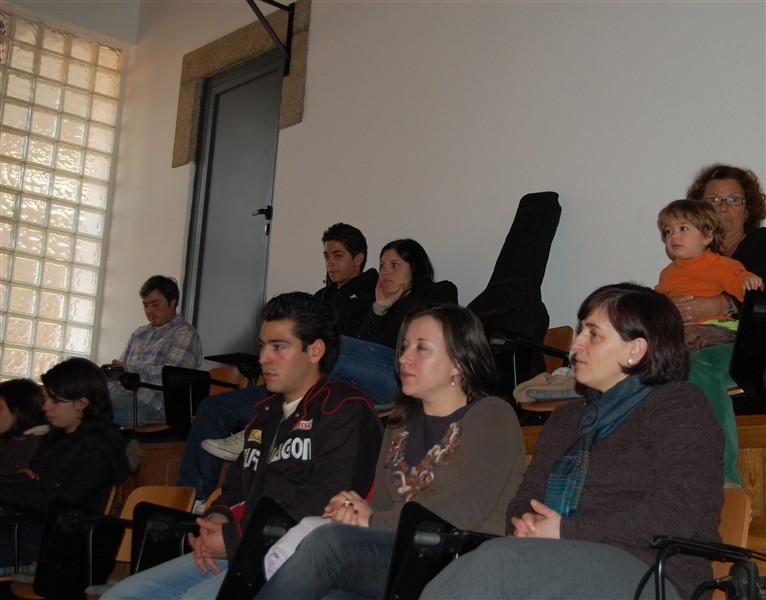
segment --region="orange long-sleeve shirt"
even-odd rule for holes
[[[740,262],[725,256],[707,250],[699,256],[691,259],[676,259],[661,271],[658,284],[655,289],[659,292],[669,296],[681,296],[690,295],[704,297],[711,297],[725,292],[741,301],[743,297],[743,281],[747,276],[751,275]],[[727,315],[721,314],[706,316],[696,322],[700,323],[713,319],[726,319]]]

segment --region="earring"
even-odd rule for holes
[[[454,375],[450,377],[450,383],[451,387],[455,388],[456,384],[455,380],[455,376]]]
[[[629,357],[627,361],[628,366],[633,366],[633,364],[632,357]]]

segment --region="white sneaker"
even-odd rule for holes
[[[227,438],[217,439],[207,439],[202,441],[201,445],[203,449],[212,455],[227,461],[235,461],[244,450],[245,434],[244,430]]]

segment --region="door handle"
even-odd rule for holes
[[[251,213],[251,216],[264,216],[266,220],[272,220],[273,210],[271,205],[267,206],[267,207],[256,210]]]

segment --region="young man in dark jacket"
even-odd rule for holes
[[[252,417],[253,406],[265,396],[265,390],[261,387],[249,387],[218,395],[213,400],[206,400],[200,406],[190,433],[180,468],[179,485],[194,486],[198,491],[198,506],[202,505],[215,488],[220,476],[223,460],[235,461],[243,449],[241,436],[228,438],[233,431],[240,431]],[[335,308],[341,334],[355,330],[371,306],[377,281],[377,271],[373,269],[364,270],[367,257],[367,241],[358,228],[342,223],[337,223],[326,229],[322,237],[327,279],[327,285],[315,293],[314,297]]]
[[[368,490],[372,485],[375,465],[382,435],[381,425],[372,405],[363,392],[348,382],[327,377],[337,357],[340,338],[333,308],[307,294],[296,292],[275,297],[264,308],[260,360],[269,395],[256,404],[245,434],[246,445],[235,466],[236,471],[225,486],[221,498],[198,520],[200,535],[191,537],[193,552],[127,579],[110,590],[103,598],[175,598],[185,593],[190,597],[214,598],[259,498],[270,495],[296,522],[305,516],[320,514],[330,497],[342,489]]]
[[[322,239],[326,273],[326,285],[315,293],[315,297],[333,305],[338,315],[341,334],[350,335],[357,330],[375,298],[375,289],[379,276],[375,269],[364,270],[368,252],[366,239],[359,229],[351,225],[340,222],[329,227],[324,233]]]

